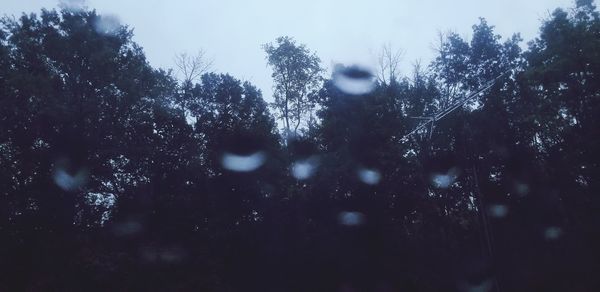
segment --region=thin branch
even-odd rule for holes
[[[174,61],[179,73],[183,76],[183,83],[192,83],[197,80],[205,73],[209,71],[212,67],[213,63],[212,59],[209,60],[205,58],[206,54],[204,50],[199,50],[198,53],[192,56],[184,52],[179,54],[175,56]]]
[[[395,50],[392,47],[389,43],[382,46],[380,51],[377,57],[378,59],[378,65],[377,76],[378,80],[383,84],[387,84],[397,80],[400,62],[401,62],[404,51],[399,49]]]

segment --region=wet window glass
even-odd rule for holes
[[[3,0],[0,14],[0,291],[324,291],[339,292],[446,291],[469,292],[536,291],[600,291],[600,14],[595,0],[393,1],[273,1]]]

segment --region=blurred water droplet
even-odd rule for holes
[[[59,5],[60,8],[70,11],[74,12],[81,11],[85,9],[85,4],[86,0],[60,0]]]
[[[109,15],[102,15],[97,18],[94,24],[95,31],[101,34],[109,35],[113,35],[117,33],[121,27],[121,24],[119,19],[116,15],[112,15],[108,14]]]
[[[515,184],[515,190],[518,195],[522,196],[526,196],[529,192],[530,190],[529,185],[528,185],[524,183],[518,182],[516,183]]]
[[[560,227],[552,226],[547,228],[546,228],[544,232],[544,237],[548,240],[555,240],[559,239],[562,234],[562,230]]]
[[[460,285],[461,291],[468,292],[487,292],[492,291],[493,285],[493,281],[491,280],[485,280],[480,283],[474,284],[468,283],[464,283]]]
[[[72,174],[68,172],[65,168],[59,167],[54,171],[53,178],[55,184],[65,191],[74,191],[78,190],[87,182],[89,174],[86,169],[82,169]]]
[[[182,262],[186,256],[186,252],[183,248],[175,246],[176,247],[159,247],[152,245],[142,247],[140,251],[141,253],[141,257],[146,261],[156,263],[161,263],[172,264]]]
[[[373,91],[375,87],[375,78],[371,71],[365,68],[355,65],[348,67],[341,65],[337,65],[333,74],[333,82],[338,89],[347,94],[354,95],[360,95],[367,94]]]
[[[364,223],[365,218],[364,214],[363,214],[359,212],[341,212],[338,217],[339,223],[343,225],[350,226],[356,226],[360,225]]]
[[[310,178],[315,172],[317,168],[319,163],[317,157],[310,157],[310,158],[302,160],[297,161],[292,164],[291,169],[292,174],[296,179],[300,180],[304,180]]]
[[[222,166],[226,169],[237,172],[249,172],[254,171],[261,167],[265,163],[266,159],[266,154],[261,151],[248,155],[238,155],[230,153],[224,153],[222,160]]]
[[[360,169],[358,172],[358,176],[361,181],[366,184],[371,185],[375,185],[379,183],[381,179],[381,174],[379,171],[372,169]]]
[[[129,236],[134,235],[140,232],[141,232],[143,227],[141,223],[137,221],[129,220],[131,221],[120,222],[122,223],[116,223],[113,227],[113,231],[115,235],[120,236]]]
[[[433,174],[431,180],[434,187],[439,188],[448,188],[454,184],[460,173],[460,171],[456,168],[451,168],[447,173],[443,174]]]
[[[438,174],[433,176],[433,185],[439,188],[447,188],[451,186],[454,181],[454,178],[448,175],[444,174]]]
[[[175,263],[183,261],[184,257],[185,257],[185,253],[183,249],[176,247],[172,247],[174,248],[169,248],[163,249],[159,256],[161,260],[167,263]]]
[[[495,204],[490,206],[488,211],[490,215],[491,216],[495,218],[503,218],[507,216],[508,212],[509,211],[507,206],[505,205],[499,204]]]

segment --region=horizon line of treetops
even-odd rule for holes
[[[504,40],[483,18],[474,27],[470,41],[450,32],[441,38],[435,58],[427,67],[416,66],[409,77],[398,74],[399,52],[383,47],[375,73],[355,65],[338,65],[327,78],[316,53],[287,36],[263,46],[274,83],[272,104],[266,103],[257,87],[226,74],[210,73],[210,62],[201,55],[177,55],[176,66],[183,78],[177,80],[172,72],[150,66],[141,48],[132,39],[132,30],[112,18],[87,9],[48,10],[0,20],[0,231],[1,291],[511,291],[592,291],[600,286],[600,235],[600,17],[593,0],[576,0],[573,9],[557,9],[542,24],[538,36],[522,51],[518,33]],[[405,135],[439,112],[448,115],[404,140]],[[493,85],[473,99],[464,98],[492,81]]]

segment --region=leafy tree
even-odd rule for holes
[[[542,25],[539,36],[522,53],[518,34],[504,41],[483,18],[473,28],[473,37],[468,41],[453,33],[442,39],[437,57],[426,71],[417,63],[411,76],[403,77],[396,73],[397,54],[385,53],[382,77],[371,92],[361,95],[346,94],[333,79],[320,81],[321,69],[316,55],[286,36],[264,46],[275,81],[276,107],[287,131],[282,138],[259,89],[228,74],[193,74],[182,84],[168,71],[151,68],[128,28],[86,9],[66,9],[3,19],[0,25],[0,225],[2,270],[1,291],[161,290],[254,291],[405,291],[591,291],[600,286],[594,274],[599,267],[599,142],[600,17],[592,0],[578,0],[573,10],[557,10]],[[403,139],[423,118],[432,116],[502,73],[491,88],[422,131]],[[280,140],[286,138],[284,152]]]
[[[298,130],[307,114],[310,116],[315,106],[314,102],[311,98],[311,94],[316,90],[321,80],[321,74],[323,70],[320,66],[320,59],[304,45],[298,43],[292,38],[285,36],[277,39],[275,44],[269,43],[264,45],[263,47],[267,55],[267,63],[273,68],[274,90],[275,106],[284,122],[285,130],[287,136],[291,133],[297,134]]]

